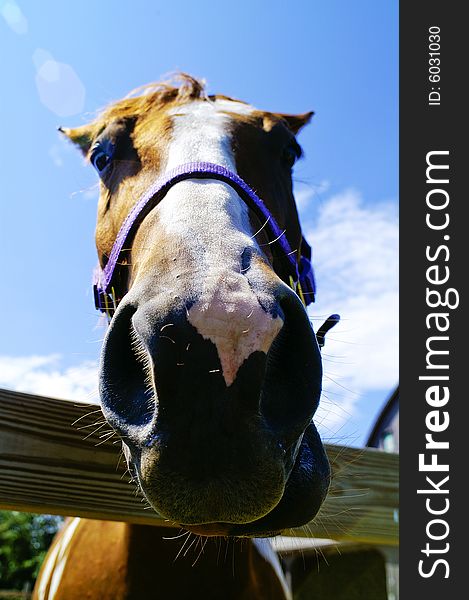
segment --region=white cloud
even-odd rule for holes
[[[316,331],[330,313],[339,313],[343,319],[326,337],[326,344],[323,351],[325,375],[324,386],[326,400],[318,412],[318,422],[332,434],[355,413],[362,397],[368,392],[382,391],[384,401],[398,380],[398,229],[397,210],[394,203],[365,204],[357,191],[349,190],[328,199],[322,204],[315,219],[303,213],[303,229],[313,248],[313,259],[318,287],[317,301],[309,310]]]
[[[0,2],[0,13],[3,17],[6,23],[11,29],[11,30],[20,35],[26,34],[28,31],[28,22],[17,3],[12,0],[8,0]]]
[[[71,367],[61,367],[61,356],[57,354],[43,356],[0,356],[0,386],[12,390],[76,401],[91,402],[97,402],[97,363],[93,361],[85,361]]]

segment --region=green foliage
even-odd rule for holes
[[[26,582],[34,582],[46,552],[56,532],[62,521],[61,517],[46,515],[41,515],[11,511],[0,511],[0,589],[22,589]]]

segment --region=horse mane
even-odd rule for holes
[[[180,105],[196,100],[205,101],[212,101],[218,99],[224,99],[242,103],[242,101],[222,95],[206,95],[206,80],[196,78],[186,73],[182,72],[174,75],[167,79],[160,82],[154,82],[137,87],[121,100],[112,103],[101,111],[98,118],[108,120],[120,119],[130,117],[137,117],[156,107],[162,107],[169,104]]]

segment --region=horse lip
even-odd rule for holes
[[[304,435],[295,450],[296,459],[285,483],[283,493],[275,506],[263,516],[244,522],[228,522],[221,520],[193,522],[175,519],[171,516],[165,515],[171,520],[179,523],[181,527],[196,534],[210,537],[214,536],[233,537],[270,537],[281,534],[282,530],[292,527],[298,527],[313,519],[326,494],[330,476],[327,458],[325,458],[325,463],[321,463],[325,456],[321,459],[322,446],[319,450],[314,448],[314,438],[317,433],[312,424],[308,429],[309,433]],[[299,482],[300,489],[296,490],[292,499],[291,488],[298,486],[298,481],[292,481],[305,466],[298,456],[300,448],[303,452],[305,447],[314,454],[317,468],[315,473],[308,475],[307,479],[314,479],[314,497],[309,497],[307,492],[301,487],[305,483]],[[138,451],[130,469],[136,481],[140,482],[138,465],[139,459]],[[286,505],[287,513],[295,516],[294,522],[282,525],[283,515],[278,519],[279,509],[283,514]],[[297,500],[303,504],[298,514]],[[304,499],[305,494],[307,497],[305,506]],[[311,427],[314,432],[311,436]]]
[[[284,530],[299,527],[314,519],[326,496],[330,483],[330,466],[323,446],[315,447],[315,442],[321,441],[315,427],[312,423],[307,429],[301,445],[301,452],[306,455],[305,464],[298,458],[285,485],[284,493],[275,507],[263,517],[250,523],[233,524],[228,535],[234,537],[269,537],[280,534]],[[307,464],[310,470],[305,478],[302,472]],[[292,488],[295,492],[292,499]],[[313,459],[308,454],[313,455]]]
[[[229,524],[216,522],[218,523],[212,523],[196,525],[189,525],[181,524],[181,528],[182,527],[195,534],[200,535],[207,537],[227,537],[229,534]]]
[[[206,537],[249,537],[255,537],[248,534],[233,536],[230,532],[233,524],[220,522],[213,522],[215,523],[210,523],[194,525],[188,525],[181,522],[180,526],[192,533]],[[281,530],[273,531],[262,532],[262,537],[273,537],[281,534]],[[254,536],[258,538],[258,535]]]
[[[194,524],[180,523],[180,526],[193,533],[207,537],[214,537],[218,536],[235,538],[272,537],[282,534],[284,528],[272,527],[265,523],[265,528],[258,529],[258,524],[265,520],[269,520],[269,515],[271,515],[284,500],[285,492],[289,484],[291,474],[291,470],[285,485],[284,492],[278,503],[265,515],[252,521],[241,523],[213,522]],[[295,456],[293,468],[295,468],[297,454],[300,447],[303,442],[303,434],[298,443],[298,447],[295,452]],[[313,514],[308,520],[315,518]]]

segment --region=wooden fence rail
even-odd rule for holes
[[[148,510],[133,484],[129,484],[124,460],[119,460],[120,444],[115,436],[107,439],[109,427],[94,424],[103,419],[98,405],[82,404],[9,391],[0,389],[0,508],[15,510],[162,525],[166,523],[152,510]],[[303,536],[311,536],[384,545],[398,545],[398,456],[371,449],[357,449],[327,444],[326,448],[334,475],[330,493],[317,518],[306,527],[285,533]]]

